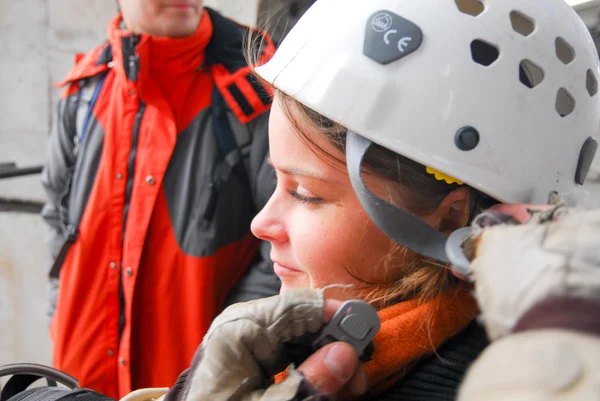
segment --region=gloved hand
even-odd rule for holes
[[[474,255],[471,266],[476,285],[476,295],[488,334],[494,341],[471,366],[461,386],[457,399],[462,401],[519,399],[524,400],[589,400],[597,396],[600,383],[598,364],[600,357],[600,323],[597,312],[600,299],[600,210],[589,211],[557,207],[550,210],[534,213],[533,218],[523,225],[500,225],[485,229],[465,243]],[[494,220],[493,213],[485,217],[489,222]],[[523,221],[523,214],[519,212],[517,220]]]
[[[358,387],[350,385],[349,390],[361,391],[361,371],[356,381],[351,379],[357,370],[358,360],[356,353],[348,343],[334,343],[322,348],[314,354],[296,371],[293,367],[288,370],[286,380],[273,385],[272,376],[286,370],[287,364],[283,357],[281,344],[319,330],[342,303],[333,301],[324,301],[322,292],[308,289],[288,290],[282,295],[250,302],[232,305],[214,320],[195,356],[191,368],[183,374],[166,396],[166,401],[241,400],[248,401],[252,400],[261,401],[273,400],[284,401],[326,400],[348,383],[358,383]],[[317,367],[308,369],[307,378],[302,373],[302,366]]]
[[[471,263],[472,274],[476,284],[476,296],[482,312],[482,319],[492,341],[509,334],[522,315],[540,301],[553,296],[595,297],[600,299],[600,254],[599,250],[600,232],[600,210],[589,211],[556,207],[550,210],[533,212],[532,218],[523,225],[504,224],[486,228],[478,232],[467,241],[466,246],[471,249],[473,259]],[[493,212],[488,212],[487,220],[494,220]]]

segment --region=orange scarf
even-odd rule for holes
[[[430,355],[448,338],[460,332],[477,314],[477,305],[470,293],[471,289],[468,284],[461,282],[447,290],[436,298],[424,303],[414,300],[405,301],[384,309],[378,312],[381,322],[380,330],[374,339],[375,353],[372,360],[365,364],[369,388],[371,393],[378,393],[387,389],[390,385],[399,380],[410,371],[411,365],[420,358]]]
[[[450,337],[461,332],[478,313],[476,302],[471,295],[471,286],[464,282],[460,282],[432,300],[422,303],[416,300],[410,300],[393,305],[378,312],[381,322],[381,327],[374,339],[375,349],[373,359],[364,365],[368,381],[369,395],[376,395],[384,391],[407,374],[419,359],[431,355]],[[287,370],[274,377],[276,383],[283,381],[287,375]]]

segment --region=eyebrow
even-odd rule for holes
[[[271,156],[267,156],[266,160],[269,165],[278,171],[286,175],[297,176],[303,176],[320,180],[321,181],[332,184],[334,183],[338,183],[338,181],[328,178],[317,172],[316,171],[304,170],[292,167],[274,166],[270,157]]]

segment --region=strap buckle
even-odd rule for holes
[[[330,343],[338,341],[343,341],[348,343],[354,347],[361,360],[369,360],[375,348],[368,346],[380,328],[380,320],[374,307],[364,301],[352,300],[344,303],[336,312],[330,321],[321,331],[316,339],[312,344],[314,349],[320,348]]]

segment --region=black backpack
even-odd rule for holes
[[[0,401],[103,401],[115,401],[104,395],[89,389],[83,389],[79,388],[77,380],[69,375],[53,368],[36,364],[19,363],[17,364],[11,364],[0,367],[0,379],[11,376],[1,389],[0,396]],[[34,382],[45,379],[47,385],[39,387],[29,388]],[[62,386],[58,386],[59,382]]]

